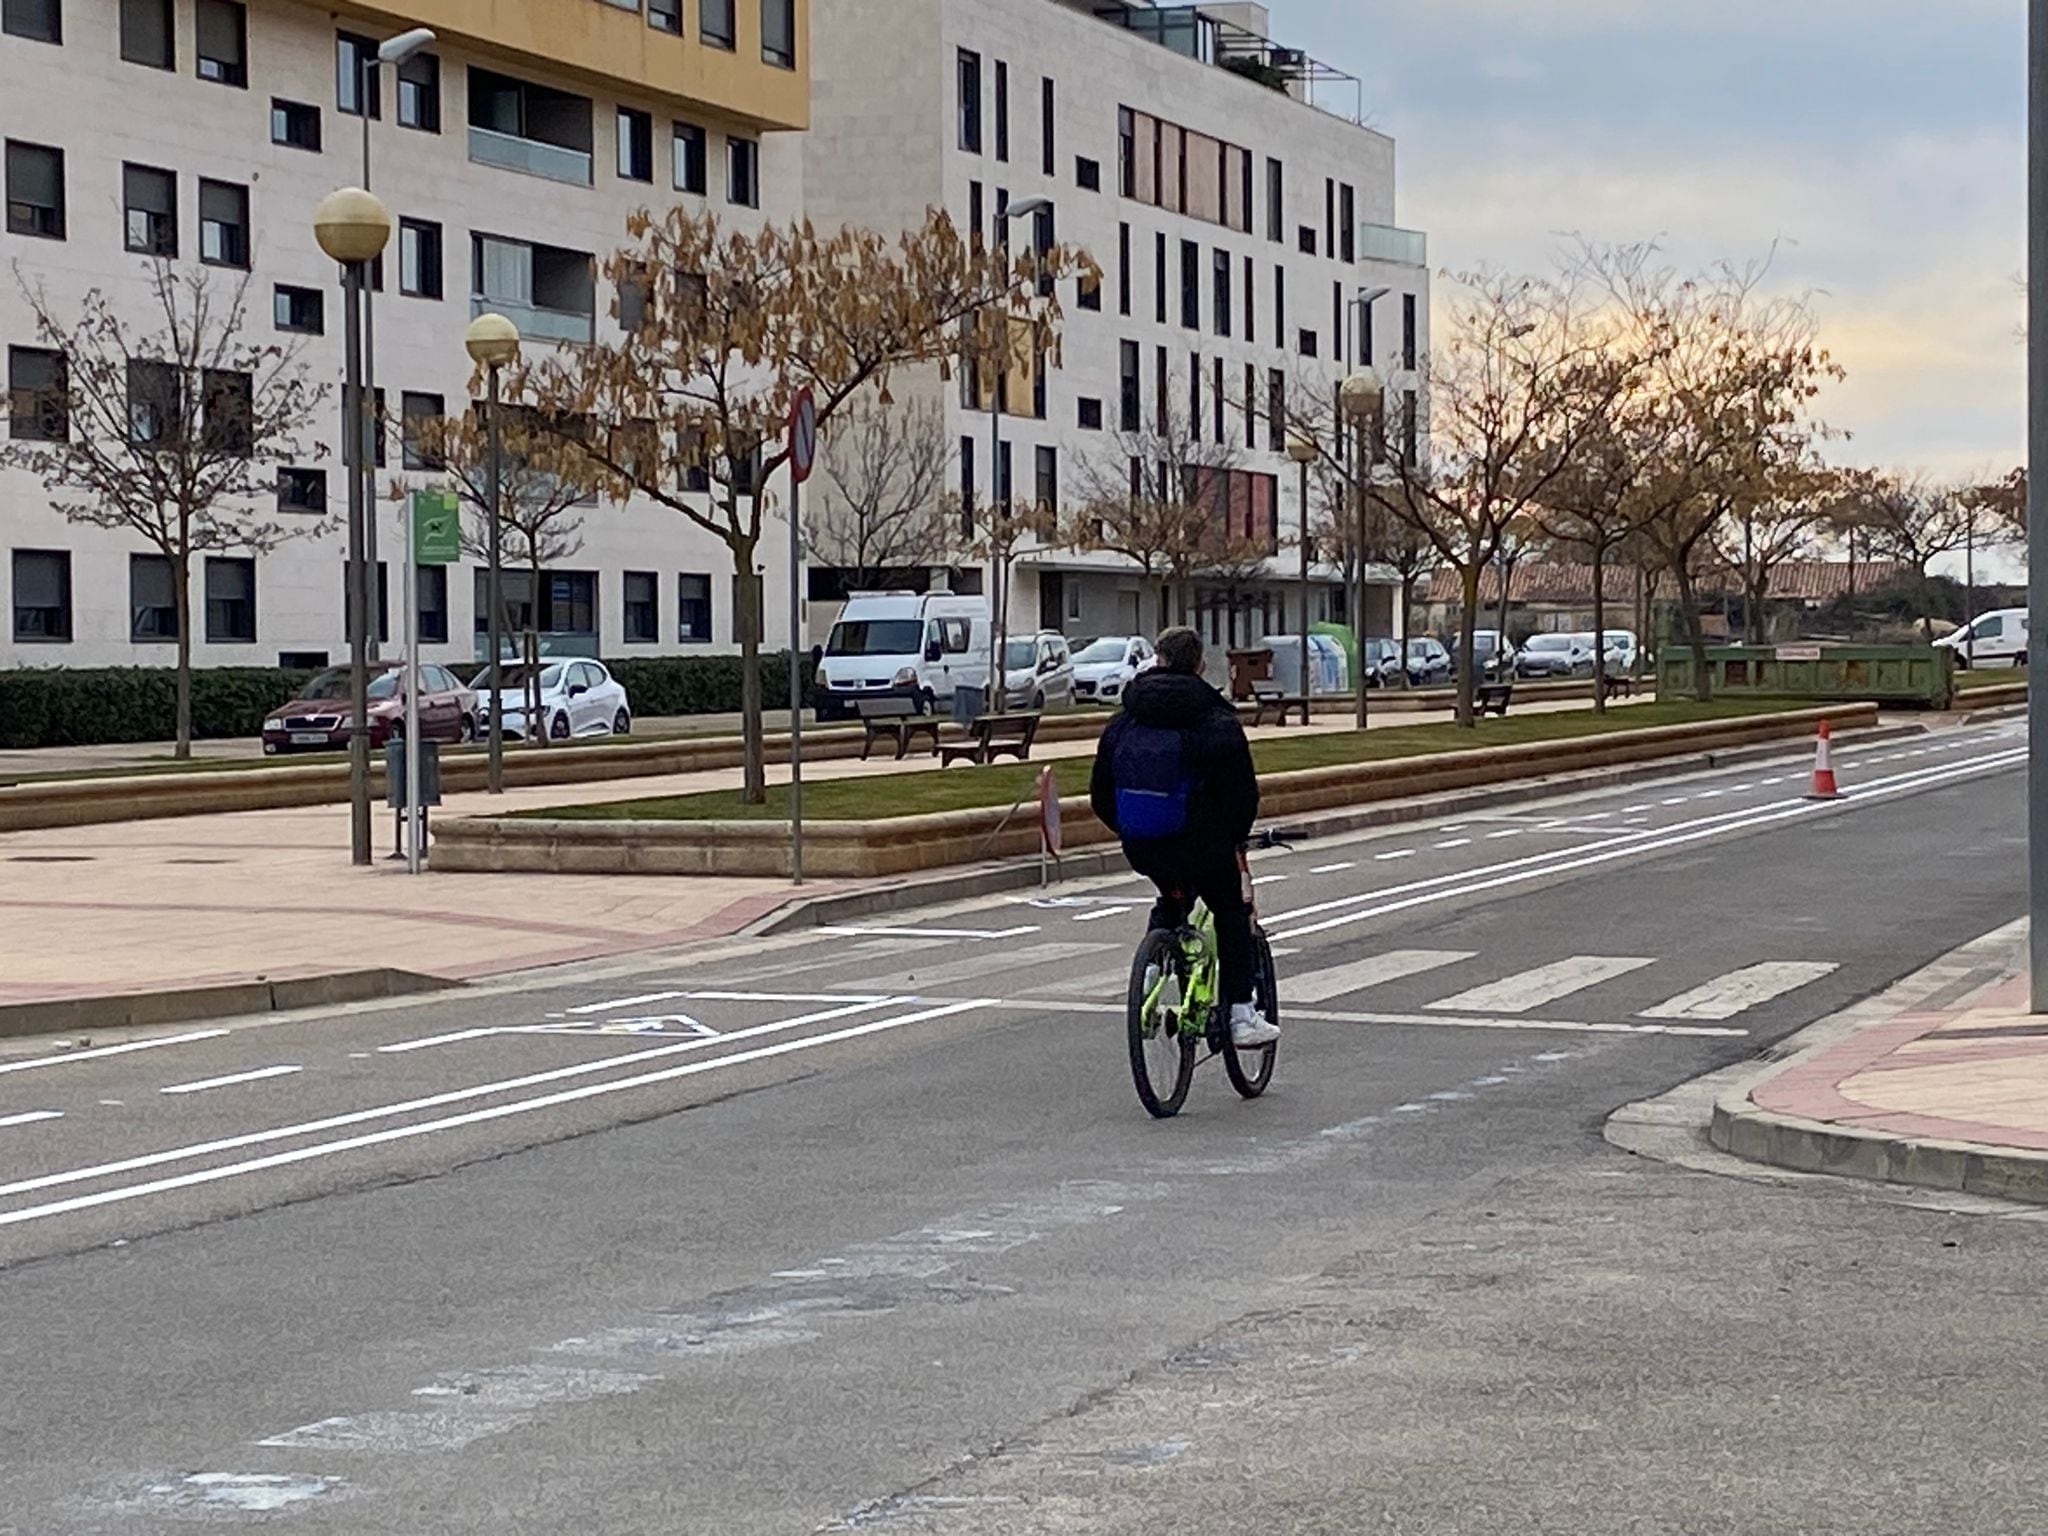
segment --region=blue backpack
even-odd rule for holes
[[[1118,830],[1123,839],[1140,841],[1177,836],[1188,822],[1190,782],[1184,763],[1184,741],[1181,731],[1129,722],[1116,743],[1112,764]]]

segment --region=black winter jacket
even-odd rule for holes
[[[1212,845],[1232,851],[1249,836],[1259,810],[1259,789],[1246,735],[1236,712],[1223,696],[1199,676],[1154,670],[1140,674],[1127,686],[1122,709],[1103,732],[1091,777],[1091,803],[1097,818],[1121,835],[1116,818],[1116,789],[1112,768],[1120,735],[1133,723],[1182,731],[1184,760],[1192,778],[1187,829],[1178,840],[1197,847]]]

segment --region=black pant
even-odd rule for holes
[[[1214,917],[1222,998],[1227,1004],[1250,1003],[1254,998],[1255,962],[1251,911],[1235,849],[1187,848],[1172,843],[1126,842],[1123,847],[1132,868],[1158,886],[1161,894],[1152,911],[1150,925],[1153,930],[1172,929],[1185,924],[1193,899],[1200,899]]]

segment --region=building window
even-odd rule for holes
[[[1057,155],[1056,104],[1056,87],[1052,77],[1043,77],[1041,87],[1041,147],[1042,173],[1049,177],[1056,175]],[[1100,173],[1096,162],[1083,160],[1080,164],[1086,167],[1086,174],[1077,178],[1085,190],[1099,190]]]
[[[205,560],[204,579],[206,602],[206,638],[209,643],[246,644],[256,641],[255,563],[252,559],[236,557],[210,557]]]
[[[976,461],[977,441],[973,436],[963,435],[960,441],[959,461],[960,465],[961,503],[960,532],[963,538],[971,538],[975,533],[976,483]]]
[[[62,44],[61,0],[0,0],[0,33],[53,44]]]
[[[1200,247],[1196,242],[1183,240],[1180,247],[1181,307],[1181,325],[1185,328],[1199,330],[1201,325],[1200,306]]]
[[[69,440],[68,366],[64,355],[56,350],[15,346],[8,348],[8,409],[10,438],[22,441],[64,442]]]
[[[1317,252],[1317,235],[1312,226],[1303,225],[1298,227],[1298,248],[1304,254],[1314,256]]]
[[[73,639],[70,554],[62,551],[15,550],[12,556],[13,635],[17,642],[67,642]]]
[[[697,196],[705,196],[707,185],[707,146],[705,130],[701,126],[676,121],[672,128],[672,182],[675,190]]]
[[[1098,161],[1085,157],[1076,157],[1076,182],[1080,189],[1090,191],[1099,191],[1101,182],[1100,166]]]
[[[317,335],[324,333],[324,294],[319,290],[279,284],[274,289],[274,324],[277,330]]]
[[[644,182],[652,182],[652,118],[648,112],[621,106],[616,113],[616,167],[618,176],[622,179]]]
[[[64,157],[61,149],[9,140],[5,142],[5,171],[8,233],[63,240],[65,236]]]
[[[1411,469],[1418,464],[1418,448],[1419,416],[1417,391],[1410,389],[1403,393],[1401,420],[1403,463]]]
[[[1155,415],[1158,433],[1163,437],[1171,433],[1170,402],[1170,381],[1169,355],[1166,346],[1155,347]]]
[[[1373,303],[1364,303],[1359,305],[1360,317],[1359,356],[1362,364],[1370,366],[1376,362],[1376,342]]]
[[[245,186],[201,179],[199,186],[199,208],[201,228],[201,259],[206,264],[246,269],[249,265],[249,193]]]
[[[628,571],[623,574],[623,641],[629,644],[652,644],[658,642],[658,579],[656,573]]]
[[[171,561],[160,555],[130,555],[130,574],[131,641],[139,642],[175,641],[178,637],[178,620],[175,577]]]
[[[143,447],[164,446],[174,441],[180,429],[182,401],[178,376],[175,369],[165,363],[144,359],[130,359],[126,365],[126,398],[130,444]]]
[[[337,35],[337,107],[342,113],[359,116],[366,114],[373,120],[381,116],[380,71],[376,62],[377,44],[373,39],[340,31]]]
[[[367,595],[373,604],[370,626],[373,635],[380,642],[389,640],[389,576],[387,563],[379,559],[376,563],[370,591]],[[343,592],[344,639],[352,641],[354,628],[349,593],[348,568],[345,561],[342,568]],[[513,581],[524,581],[525,572],[506,572],[504,578],[504,588],[509,606]],[[480,600],[476,606],[480,617],[485,611],[485,604]],[[526,629],[531,624],[520,624],[517,628]],[[485,574],[479,571],[479,582]]]
[[[796,46],[794,0],[761,0],[762,57],[765,62],[781,68],[795,68]]]
[[[1120,315],[1128,316],[1132,313],[1131,296],[1131,230],[1128,222],[1119,225],[1118,268],[1118,308]]]
[[[175,36],[173,20],[173,0],[120,0],[120,55],[123,60],[150,67],[168,70],[175,68]]]
[[[271,141],[276,144],[319,152],[322,146],[320,109],[312,105],[274,98],[271,107]]]
[[[247,87],[246,41],[247,37],[246,9],[238,0],[196,0],[195,21],[196,74],[201,79],[236,87]]]
[[[422,644],[446,644],[449,638],[448,567],[440,565],[422,565],[415,568],[418,638]]]
[[[1298,341],[1298,350],[1300,355],[1313,358],[1319,355],[1319,341],[1317,332],[1310,329],[1304,329],[1299,332]]]
[[[1276,263],[1274,269],[1274,343],[1284,348],[1287,329],[1286,270],[1284,266]]]
[[[1035,450],[1034,459],[1036,504],[1045,512],[1056,514],[1059,507],[1058,472],[1058,456],[1056,447],[1041,444]]]
[[[419,53],[404,61],[397,69],[397,119],[400,126],[437,134],[441,129],[439,59],[433,54]]]
[[[1201,354],[1194,354],[1190,356],[1188,402],[1189,434],[1192,441],[1199,443],[1203,437],[1203,370]]]
[[[440,421],[445,414],[445,400],[441,394],[405,391],[401,396],[401,442],[403,467],[409,470],[438,470],[444,467],[442,461],[421,446],[426,425]]]
[[[1341,280],[1332,283],[1332,318],[1333,358],[1339,362],[1343,362],[1345,336],[1348,329],[1346,322],[1344,285]]]
[[[1255,261],[1248,256],[1243,259],[1243,307],[1245,319],[1244,338],[1248,343],[1256,343]]]
[[[592,104],[588,98],[473,66],[468,71],[469,159],[571,185],[592,185],[594,129]]]
[[[1099,276],[1092,276],[1085,272],[1077,278],[1077,307],[1083,310],[1099,312],[1102,308],[1102,283]]]
[[[1347,263],[1355,261],[1357,229],[1355,189],[1349,185],[1341,185],[1338,192],[1339,244],[1342,260]]]
[[[1099,398],[1089,397],[1080,397],[1077,402],[1077,425],[1084,430],[1101,430],[1103,426],[1103,404]]]
[[[1326,220],[1323,249],[1326,254],[1333,256],[1337,254],[1338,244],[1336,231],[1337,199],[1336,183],[1334,178],[1326,178],[1325,216]]]
[[[995,159],[1001,164],[1009,161],[1009,113],[1008,64],[998,60],[994,66]]]
[[[1126,198],[1134,198],[1136,194],[1136,162],[1135,115],[1129,107],[1118,107],[1118,185],[1119,195]]]
[[[1227,338],[1232,332],[1232,258],[1227,251],[1215,250],[1212,259],[1213,271],[1212,320],[1214,333]]]
[[[1164,325],[1168,319],[1168,254],[1167,237],[1163,232],[1155,233],[1155,322]]]
[[[279,469],[277,489],[277,508],[282,513],[321,515],[325,513],[327,501],[326,475],[324,470],[285,466]]]
[[[982,104],[981,59],[978,53],[961,49],[957,59],[957,136],[959,150],[979,155],[982,151]]]
[[[1257,448],[1258,403],[1258,382],[1256,366],[1247,362],[1244,366],[1243,404],[1245,433],[1245,444],[1247,448]]]
[[[760,206],[759,163],[759,146],[757,141],[730,135],[727,140],[728,150],[728,177],[727,200],[732,205],[753,208]]]
[[[472,236],[472,312],[495,309],[510,316],[528,336],[588,344],[593,339],[596,303],[592,258],[589,253],[504,239],[479,233]]]
[[[1140,428],[1142,409],[1140,371],[1140,347],[1136,341],[1123,341],[1120,345],[1121,364],[1120,379],[1120,430],[1127,432],[1137,432]]]
[[[1418,297],[1413,294],[1403,294],[1403,338],[1402,353],[1404,370],[1416,370],[1418,358]]]
[[[650,27],[675,35],[680,35],[682,31],[682,0],[647,0],[647,18]]]
[[[729,50],[736,47],[734,0],[700,0],[700,38],[705,44]]]
[[[438,300],[443,297],[443,250],[441,225],[435,222],[401,218],[399,228],[400,262],[401,267],[400,292],[405,295]]]
[[[177,190],[175,173],[161,168],[123,164],[123,182],[126,249],[137,254],[174,258],[177,254]]]
[[[1282,368],[1269,369],[1267,397],[1268,448],[1275,452],[1284,451],[1287,426],[1286,375]]]
[[[700,573],[680,573],[678,579],[678,641],[684,643],[708,643],[713,638],[713,629],[710,575]]]
[[[1226,441],[1226,422],[1227,400],[1225,385],[1225,360],[1219,356],[1214,359],[1211,394],[1211,406],[1213,414],[1213,440],[1220,445]]]
[[[249,373],[222,369],[203,369],[200,376],[201,394],[201,436],[203,445],[210,451],[248,458],[254,453],[254,416],[253,379]],[[377,418],[381,421],[382,393],[377,392]],[[381,444],[377,464],[382,465]]]

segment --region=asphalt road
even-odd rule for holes
[[[1983,725],[1842,752],[1848,801],[1812,804],[1796,757],[1261,856],[1259,900],[1281,958],[1286,1035],[1272,1093],[1247,1106],[1206,1066],[1182,1118],[1154,1124],[1137,1107],[1124,1061],[1120,989],[1146,904],[1136,881],[1107,880],[807,935],[554,973],[483,992],[0,1053],[0,1533],[105,1533],[248,1525],[311,1532],[1271,1532],[2038,1531],[2041,1227],[1904,1208],[1855,1189],[1784,1190],[1628,1158],[1598,1139],[1608,1111],[1760,1049],[2021,914],[2023,735]]]

